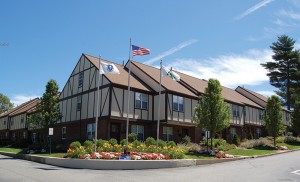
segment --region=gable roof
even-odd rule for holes
[[[262,107],[247,98],[236,91],[226,87],[222,86],[222,96],[224,97],[225,101],[231,102],[243,105],[247,105],[262,109]],[[199,93],[204,95],[205,89],[208,85],[208,81],[206,80],[201,79],[176,71],[175,71],[180,77],[183,83],[184,83],[191,87]]]
[[[28,101],[23,103],[16,107],[6,112],[0,114],[0,118],[7,116],[10,116],[22,113],[23,112],[25,112],[32,108],[36,106],[36,105],[39,101],[41,99],[37,98],[34,98],[36,99],[30,100]]]
[[[116,74],[105,74],[104,76],[112,83],[124,86],[128,86],[128,72],[124,69],[122,65],[118,64],[105,60],[102,59],[100,60],[106,63],[111,63],[115,65],[118,69],[120,71],[120,75]],[[149,89],[148,86],[144,85],[141,81],[138,81],[135,77],[131,75],[130,81],[130,85],[133,89],[134,88],[150,92],[152,92],[153,91]],[[99,58],[94,57],[87,54],[82,54],[96,67],[99,71]]]
[[[166,89],[167,90],[177,93],[186,95],[198,98],[198,96],[189,90],[179,83],[166,76],[164,77],[162,77],[162,87]],[[152,79],[159,84],[160,80],[160,69],[150,66],[143,64],[138,62],[132,61],[132,65],[133,64],[146,74]]]
[[[249,93],[259,99],[265,102],[266,104],[268,99],[268,98],[260,94],[245,88],[240,86],[236,87],[242,89],[245,91]]]

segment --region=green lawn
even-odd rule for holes
[[[0,147],[0,151],[7,152],[18,153],[22,153],[28,149],[25,148],[20,148],[8,147],[10,148],[6,147]]]
[[[44,153],[40,154],[32,154],[35,155],[41,156],[52,157],[57,157],[62,158],[67,154],[65,153],[50,153],[52,154],[47,153]]]
[[[266,150],[250,149],[233,149],[225,152],[228,154],[234,155],[249,156],[262,155],[275,153],[278,151],[274,150]]]
[[[289,150],[298,149],[300,149],[300,143],[295,143],[291,144],[290,142],[290,144],[284,143],[278,143],[275,145],[280,146],[284,146],[288,147]]]
[[[214,158],[214,156],[212,156],[205,154],[195,154],[197,155],[189,154],[185,154],[184,157],[184,159],[207,159]]]

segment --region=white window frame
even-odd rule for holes
[[[83,85],[84,72],[80,72],[78,75],[78,88],[82,87]]]
[[[144,141],[144,126],[142,125],[131,125],[131,133],[136,133],[137,135],[138,140],[140,141]]]
[[[239,106],[234,104],[232,106],[232,111],[233,117],[239,117]]]
[[[66,138],[66,134],[67,132],[66,127],[62,127],[62,139],[65,139]]]
[[[81,110],[82,104],[82,95],[78,95],[77,98],[76,110],[79,111]]]
[[[163,126],[163,139],[166,141],[172,141],[173,139],[173,127],[167,126]]]
[[[148,94],[141,93],[137,92],[135,92],[135,108],[138,109],[148,110],[149,97]]]
[[[173,96],[173,105],[172,103],[173,107],[173,111],[184,112],[184,98],[180,96],[174,95]]]
[[[89,140],[93,140],[95,137],[95,123],[89,123],[91,124],[87,124],[87,139]]]

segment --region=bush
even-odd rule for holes
[[[232,143],[238,146],[240,145],[240,139],[238,135],[236,133],[233,138]]]
[[[148,146],[157,144],[156,143],[156,142],[154,138],[152,137],[148,137],[145,142],[145,144]]]
[[[290,136],[288,136],[284,138],[284,143],[297,143],[298,141],[296,137]]]
[[[141,146],[141,142],[137,140],[133,141],[135,142],[132,142],[134,148],[137,148],[140,144]]]
[[[118,142],[116,139],[112,138],[108,141],[109,143],[109,144],[113,145],[113,146],[119,143]]]
[[[187,145],[188,144],[191,142],[191,138],[190,137],[186,135],[186,137],[185,135],[182,139],[182,142]]]
[[[81,144],[79,141],[75,141],[70,144],[70,148],[75,149],[80,148]]]
[[[96,143],[97,145],[97,149],[99,147],[103,147],[105,143],[109,143],[107,142],[109,141],[100,139],[99,140],[98,139]]]
[[[217,147],[221,146],[225,146],[227,144],[226,140],[219,138],[217,139],[213,139],[213,147],[217,148]],[[209,144],[210,147],[210,141],[208,142]]]
[[[226,151],[233,149],[236,149],[236,145],[234,144],[224,144],[226,145],[221,145],[217,147],[219,150]]]
[[[167,143],[167,147],[168,146],[176,147],[176,143],[173,141],[168,141]]]
[[[163,147],[167,145],[168,144],[164,141],[160,139],[158,141],[158,146],[162,148]]]
[[[259,138],[261,139],[253,140],[246,140],[245,142],[241,143],[241,147],[243,147],[249,149],[255,148],[256,149],[270,149],[274,148],[272,146],[272,141],[270,139],[264,138]]]
[[[83,146],[84,146],[87,153],[92,153],[90,152],[94,151],[94,143],[91,141],[90,140],[86,140],[83,144]]]
[[[126,139],[122,139],[120,142],[120,145],[125,146],[126,144]]]
[[[135,142],[133,141],[137,140],[137,134],[135,133],[130,133],[128,136],[128,142]]]
[[[276,143],[284,143],[285,139],[285,137],[277,137],[276,139]]]

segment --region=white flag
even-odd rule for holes
[[[174,80],[179,81],[180,81],[180,76],[178,74],[171,70],[163,66],[162,67],[162,74],[163,76],[167,76]]]
[[[117,68],[114,64],[110,63],[108,63],[100,62],[101,65],[100,70],[100,74],[108,74],[106,73],[111,74],[120,74],[119,70]]]

